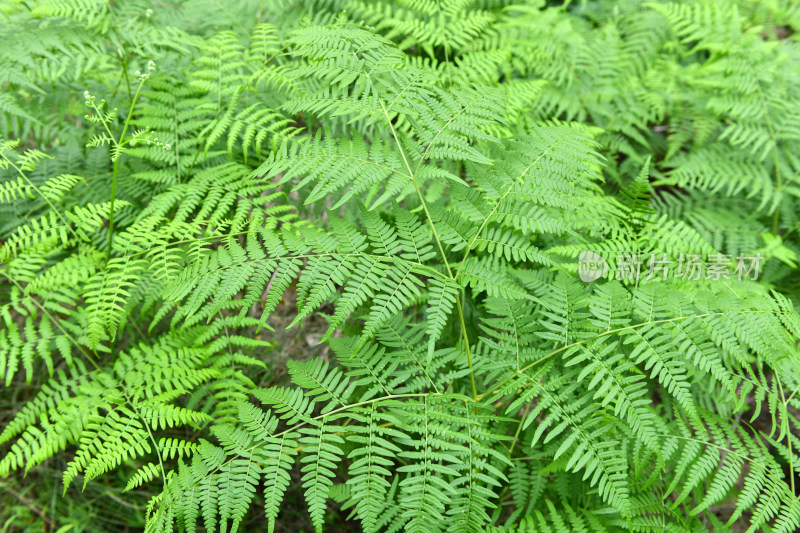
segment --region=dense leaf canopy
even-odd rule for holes
[[[596,1],[495,0],[295,1],[8,0],[0,8],[0,395],[0,531],[234,531],[587,532],[800,531],[800,277],[797,269],[800,250],[800,4],[796,0]]]

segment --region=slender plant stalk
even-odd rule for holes
[[[425,213],[427,222],[430,227],[448,275],[450,279],[454,280],[454,277],[439,237],[418,182],[415,176],[416,172],[412,170],[395,130],[382,99],[379,99],[382,110],[396,145],[401,155],[407,170],[410,179],[414,186],[416,193]],[[478,396],[472,361],[469,339],[464,319],[460,295],[456,295],[456,306],[458,310],[460,321],[461,334],[463,337],[470,377],[473,399],[477,401]],[[422,158],[416,168],[417,171],[420,167],[428,150],[433,143],[433,140],[424,153]]]
[[[109,235],[107,249],[107,257],[111,257],[113,243],[115,206],[116,190],[119,165],[119,160],[122,154],[122,148],[125,144],[125,136],[129,127],[135,106],[141,91],[147,78],[143,76],[134,95],[119,139],[114,140],[114,161],[112,179],[109,213]]]

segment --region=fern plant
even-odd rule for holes
[[[50,0],[8,4],[2,33],[18,32],[19,44],[1,52],[0,259],[0,374],[11,401],[0,416],[0,471],[11,502],[0,514],[10,527],[91,530],[71,505],[99,485],[112,501],[133,501],[116,520],[147,532],[267,530],[454,531],[723,531],[744,525],[748,531],[794,531],[800,528],[800,435],[797,198],[798,7],[793,2],[568,2],[557,6],[541,1],[263,2],[125,2]],[[64,498],[50,498],[37,472],[61,470]],[[281,358],[293,335],[305,336],[304,348]],[[93,502],[89,514],[109,514]]]

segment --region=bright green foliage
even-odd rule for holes
[[[800,190],[800,3],[738,0],[546,2],[542,0],[205,1],[12,0],[1,7],[0,90],[0,377],[7,402],[0,417],[0,482],[12,499],[0,518],[23,529],[186,531],[339,530],[434,532],[604,532],[797,531],[800,527],[800,327],[798,277]],[[697,255],[710,274],[690,281],[651,268],[650,258],[680,261]],[[760,254],[758,276],[712,275],[710,263]],[[89,497],[94,489],[127,506],[100,525],[91,522],[106,509]],[[606,259],[607,275],[588,279],[578,265],[589,251]],[[309,342],[285,358],[280,343],[296,332]],[[63,475],[64,499],[53,496],[47,467]],[[642,258],[639,277],[626,275],[625,256]]]

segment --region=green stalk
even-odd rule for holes
[[[115,203],[117,179],[119,164],[119,160],[122,154],[121,149],[124,144],[125,136],[129,127],[133,112],[141,90],[147,78],[143,77],[133,97],[123,128],[122,132],[116,144],[117,153],[114,162],[112,178],[109,219],[109,234],[107,250],[107,254],[110,259],[113,244]]]
[[[435,241],[441,256],[449,278],[455,280],[437,231],[434,224],[423,195],[415,176],[416,172],[420,167],[424,160],[428,150],[433,144],[436,138],[429,144],[415,170],[412,170],[389,116],[388,112],[381,99],[379,100],[382,110],[395,142],[408,172],[408,175],[414,187],[418,198],[421,204]],[[464,341],[471,384],[473,398],[476,402],[479,396],[477,390],[468,335],[464,319],[460,294],[456,296],[456,306],[459,314],[461,333]]]

